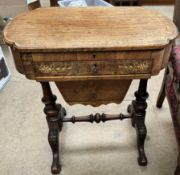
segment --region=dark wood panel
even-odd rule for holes
[[[106,104],[110,102],[116,102],[120,103],[123,99],[130,85],[132,80],[99,80],[94,81],[75,81],[59,82],[55,82],[58,88],[65,99],[69,104],[77,104],[75,103],[90,104],[96,106],[103,104],[103,103]]]

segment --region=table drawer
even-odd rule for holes
[[[107,52],[76,52],[62,53],[56,52],[58,53],[34,53],[32,54],[32,58],[34,62],[44,62],[48,61],[57,62],[79,61],[101,61],[120,60],[134,60],[132,59],[141,60],[147,60],[151,58],[152,51],[118,51],[110,52],[105,51]]]
[[[119,51],[113,52],[77,52],[77,59],[78,61],[83,60],[89,60],[89,61],[93,60],[100,61],[119,60],[134,60],[132,59],[141,60],[146,60],[151,58],[151,56],[152,52],[150,51]]]
[[[41,76],[48,76],[46,75],[55,76],[76,76],[97,75],[118,75],[139,74],[149,74],[151,73],[152,61],[150,60],[134,60],[130,59],[132,60],[121,60],[101,61],[79,61],[59,62],[38,62],[34,63],[35,67],[35,71],[36,75]]]

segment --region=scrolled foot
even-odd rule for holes
[[[61,169],[61,166],[59,162],[59,131],[57,130],[51,130],[49,131],[48,140],[52,150],[53,155],[53,159],[51,168],[51,172],[54,174],[56,174],[60,173]]]
[[[145,149],[142,149],[139,154],[138,160],[138,164],[141,166],[147,166],[147,162],[148,164],[147,160],[144,150]]]
[[[52,174],[59,174],[61,170],[61,165],[53,162],[52,167],[51,165],[51,170]]]
[[[136,125],[137,137],[137,143],[139,156],[138,159],[138,164],[141,166],[146,166],[148,162],[147,163],[147,159],[144,148],[144,144],[147,133],[146,127],[143,123],[139,123]]]
[[[53,165],[52,163],[51,170],[52,174],[59,174],[61,170],[61,166],[55,163]]]

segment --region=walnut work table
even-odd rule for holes
[[[33,11],[21,14],[9,23],[5,29],[4,34],[5,43],[10,46],[13,54],[17,70],[29,79],[37,81],[41,83],[43,94],[42,100],[45,105],[44,111],[46,115],[49,128],[48,140],[52,149],[53,157],[53,161],[51,169],[52,173],[59,173],[61,169],[59,158],[59,131],[61,131],[63,122],[103,122],[111,120],[130,118],[137,132],[138,161],[139,165],[143,166],[147,165],[147,159],[144,150],[144,143],[147,131],[145,124],[145,117],[147,105],[146,100],[148,98],[147,87],[147,81],[152,75],[156,75],[167,65],[173,42],[177,35],[177,31],[175,25],[168,19],[159,13],[139,7],[109,7],[65,8],[51,7],[53,8],[40,8]],[[107,114],[91,114],[87,116],[73,116],[70,118],[65,117],[66,111],[60,104],[56,104],[56,97],[52,92],[49,83],[51,81],[55,82],[58,88],[67,102],[71,104],[77,103],[88,104],[95,106],[112,102],[120,103],[123,99],[133,79],[140,79],[139,87],[135,94],[135,99],[128,108],[128,114],[119,114],[115,115]]]

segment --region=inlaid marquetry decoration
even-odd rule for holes
[[[152,60],[118,60],[120,61],[114,60],[112,60],[107,62],[103,61],[83,61],[75,62],[77,61],[65,62],[53,62],[35,63],[35,65],[36,73],[42,75],[69,75],[73,76],[84,75],[100,75],[105,74],[110,75],[114,75],[133,74],[131,73],[138,74],[146,74],[150,73],[152,64]]]
[[[42,73],[47,74],[59,74],[64,73],[68,71],[71,71],[72,69],[72,67],[67,65],[57,64],[54,63],[50,64],[42,64],[44,63],[40,64],[40,66],[38,66],[38,70]]]
[[[125,73],[130,74],[135,73],[139,74],[137,73],[141,74],[150,73],[151,69],[152,63],[149,59],[148,61],[146,60],[140,60],[142,61],[138,60],[140,61],[134,60],[132,60],[128,62],[128,64],[125,62],[124,61],[122,65],[122,63],[119,65],[118,66],[119,73],[120,72],[123,74],[127,74]]]

